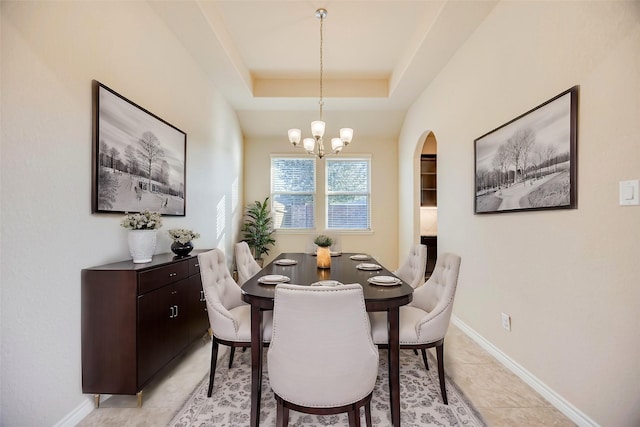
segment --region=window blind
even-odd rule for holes
[[[327,229],[364,230],[370,229],[370,158],[337,158],[326,161],[326,191]]]
[[[274,219],[274,225],[276,229],[310,229],[315,228],[315,195],[316,189],[315,158],[271,157],[271,189],[272,211]]]

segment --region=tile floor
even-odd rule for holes
[[[514,426],[523,427],[576,426],[571,421],[531,388],[504,367],[455,326],[451,324],[447,336],[445,350],[445,364],[448,374],[462,390],[477,409],[490,427]],[[210,346],[204,340],[195,344],[175,367],[149,385],[143,392],[143,408],[136,408],[136,396],[114,396],[101,402],[101,407],[93,411],[77,425],[81,427],[96,426],[119,426],[153,427],[166,425],[209,369]],[[226,352],[221,355],[225,364],[228,360]]]

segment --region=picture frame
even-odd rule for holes
[[[475,214],[503,213],[510,212],[577,208],[577,150],[578,86],[574,86],[523,114],[474,140],[474,167],[475,193],[474,208]]]
[[[92,213],[132,213],[147,210],[169,216],[186,216],[186,133],[116,92],[100,82],[92,80],[93,108],[92,193]]]

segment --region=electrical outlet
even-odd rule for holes
[[[503,329],[510,332],[511,330],[511,320],[510,315],[506,313],[502,313],[501,315],[502,325]]]

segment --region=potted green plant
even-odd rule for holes
[[[326,235],[318,235],[314,240],[314,244],[315,244],[320,247],[329,247],[334,244],[333,243],[333,239],[330,237]]]
[[[252,251],[254,258],[261,264],[263,255],[268,255],[270,246],[274,244],[275,240],[272,236],[274,231],[273,224],[273,220],[268,205],[269,197],[266,197],[263,202],[255,201],[246,208],[244,225],[242,227],[243,234],[243,239]]]
[[[318,246],[317,255],[317,268],[330,268],[331,264],[331,260],[330,247],[333,243],[333,239],[326,235],[319,235],[314,239],[314,243]]]

